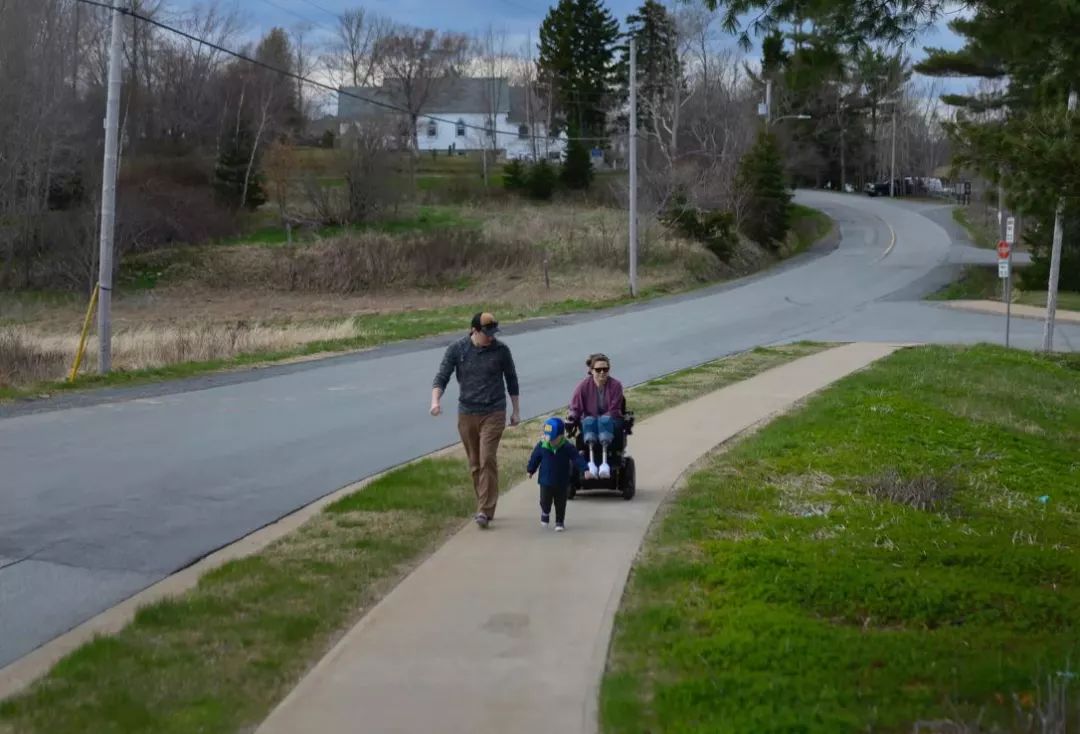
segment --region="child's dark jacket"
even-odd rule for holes
[[[539,484],[543,486],[560,487],[568,486],[570,481],[572,466],[576,464],[582,474],[588,470],[588,463],[569,440],[564,440],[556,447],[544,439],[536,445],[528,462],[527,473],[531,475],[539,469]]]

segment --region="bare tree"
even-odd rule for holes
[[[372,84],[378,70],[380,61],[377,51],[380,43],[392,30],[392,24],[384,18],[358,7],[339,14],[334,37],[322,59],[323,65],[334,85],[340,87],[348,86],[361,87]]]
[[[396,103],[405,108],[410,127],[409,132],[410,145],[414,153],[419,152],[417,121],[428,103],[446,82],[460,68],[469,45],[468,37],[454,33],[443,33],[428,29],[400,28],[379,42],[376,50],[382,72],[386,78],[385,85],[391,89]]]
[[[481,142],[484,183],[486,187],[489,182],[489,153],[492,165],[497,158],[499,145],[498,134],[499,126],[498,111],[509,104],[509,86],[508,81],[513,64],[508,51],[507,31],[503,29],[497,31],[490,23],[474,42],[475,56],[483,81],[483,102],[485,106],[485,129],[482,134]]]
[[[308,23],[302,23],[294,26],[290,31],[289,35],[292,53],[292,71],[297,77],[308,78],[316,68],[313,45],[311,40],[312,26]],[[314,100],[309,96],[306,82],[298,78],[294,80],[296,102],[299,121],[299,131],[301,135],[306,129],[306,123],[313,115]]]

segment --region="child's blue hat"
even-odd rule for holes
[[[563,435],[565,430],[564,422],[560,418],[552,417],[545,421],[543,428],[543,435],[549,440],[555,439]]]

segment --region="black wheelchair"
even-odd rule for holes
[[[567,497],[573,500],[579,491],[594,491],[617,492],[626,500],[632,499],[636,492],[636,471],[634,459],[626,452],[628,435],[632,435],[634,423],[634,413],[627,410],[625,398],[622,403],[622,419],[621,435],[617,436],[608,449],[607,461],[611,471],[610,477],[585,479],[576,466],[573,471]],[[587,457],[590,456],[578,423],[568,424],[568,436],[574,439],[577,450]]]

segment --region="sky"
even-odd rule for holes
[[[530,40],[535,48],[541,22],[552,4],[552,0],[218,0],[227,6],[233,2],[247,22],[251,36],[258,37],[274,26],[290,27],[305,23],[311,25],[315,34],[329,34],[334,25],[336,15],[345,10],[359,7],[403,24],[476,34],[491,25],[498,32],[506,31],[508,51],[515,53],[522,52]],[[923,46],[938,46],[951,49],[960,48],[961,40],[946,27],[943,22],[938,27],[923,34],[909,51],[916,60],[923,57]],[[641,4],[641,0],[606,0],[606,5],[621,23]],[[169,5],[177,9],[198,5],[207,0],[169,0]],[[970,83],[965,80],[947,80],[947,91],[963,91]],[[736,48],[735,38],[724,38],[721,33],[721,45]]]

